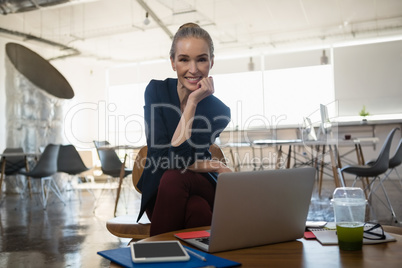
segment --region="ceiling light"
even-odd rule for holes
[[[323,50],[323,53],[321,57],[321,65],[325,65],[328,64],[328,58],[325,53],[325,50]]]
[[[248,69],[250,71],[254,71],[254,63],[252,57],[249,58]]]
[[[149,15],[147,11],[146,13],[146,17],[143,22],[145,26],[146,25],[149,25],[150,23],[150,21],[148,17]]]

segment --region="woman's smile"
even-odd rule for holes
[[[185,77],[189,83],[196,84],[200,81],[202,80],[202,76],[194,77],[189,77],[187,76]]]

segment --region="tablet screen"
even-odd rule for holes
[[[144,242],[134,243],[130,244],[132,251],[132,257],[134,262],[147,262],[170,261],[184,261],[190,259],[187,253],[178,241],[162,241],[160,242]]]
[[[134,244],[134,249],[136,253],[136,257],[140,258],[161,257],[183,256],[185,256],[184,252],[182,250],[177,243],[172,243],[167,242],[163,243],[145,243],[147,244],[142,243]]]

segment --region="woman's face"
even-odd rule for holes
[[[198,83],[202,78],[208,77],[209,71],[213,65],[213,58],[211,59],[208,45],[206,41],[202,39],[190,37],[191,38],[184,38],[179,40],[176,45],[175,58],[171,60],[173,70],[177,72],[179,83],[186,88],[193,91],[199,88]]]

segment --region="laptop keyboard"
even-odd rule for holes
[[[205,237],[207,238],[201,238],[195,239],[198,241],[207,245],[209,245],[209,240],[210,242],[209,237]]]

